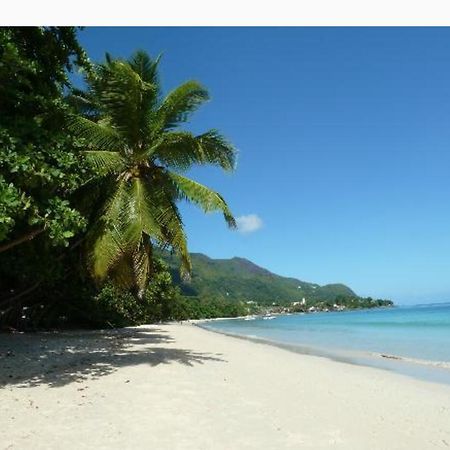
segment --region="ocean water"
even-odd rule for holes
[[[252,320],[232,319],[206,322],[202,326],[212,330],[279,345],[301,353],[313,354],[351,363],[369,365],[432,381],[450,383],[450,303],[397,307],[392,308],[306,314],[279,315],[272,319],[267,319],[258,317]]]

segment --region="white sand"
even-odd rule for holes
[[[91,332],[49,334],[0,335],[0,383],[8,383],[0,392],[0,447],[6,449],[75,449],[94,448],[141,449],[307,449],[337,448],[342,449],[420,449],[446,448],[450,446],[450,387],[416,380],[381,370],[336,362],[317,357],[300,355],[278,348],[212,333],[189,324],[144,327],[105,333]]]

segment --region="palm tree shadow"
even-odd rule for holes
[[[208,361],[227,362],[219,354],[203,353],[171,346],[175,341],[167,331],[151,327],[140,327],[114,330],[16,334],[0,334],[0,387],[16,386],[21,387],[29,387],[43,385],[54,387],[62,386],[70,383],[99,378],[117,371],[121,367],[142,365],[153,366],[176,363],[191,367]]]

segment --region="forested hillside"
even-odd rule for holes
[[[201,253],[191,253],[193,270],[191,280],[187,281],[181,281],[179,273],[179,263],[176,257],[165,253],[163,257],[169,266],[175,283],[179,285],[183,294],[189,296],[212,297],[243,301],[254,301],[260,304],[285,303],[300,301],[304,298],[309,301],[332,301],[338,296],[356,297],[355,293],[348,287],[342,284],[330,284],[322,286],[317,284],[277,275],[243,258],[235,257],[231,259],[213,259]]]

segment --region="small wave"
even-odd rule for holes
[[[395,360],[427,366],[437,367],[446,369],[450,370],[450,362],[444,361],[439,361],[425,360],[416,358],[406,357],[396,355],[381,353],[373,353],[373,355],[379,357],[387,359]]]

